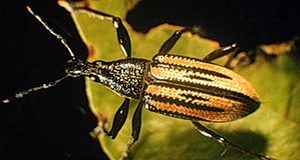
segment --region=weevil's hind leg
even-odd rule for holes
[[[222,57],[231,53],[234,53],[238,51],[238,48],[236,44],[233,44],[229,46],[222,47],[219,49],[212,52],[202,59],[205,60],[203,61],[209,62]],[[231,62],[226,62],[226,64],[228,64]]]
[[[221,144],[225,146],[229,147],[233,149],[248,155],[254,156],[262,160],[274,160],[274,159],[268,156],[258,153],[252,151],[241,147],[234,144],[222,136],[209,129],[205,127],[199,123],[197,122],[193,122],[192,120],[192,122],[197,130],[204,136],[212,139],[217,141]]]
[[[120,159],[127,159],[129,158],[129,154],[130,150],[133,145],[139,138],[140,131],[141,127],[142,111],[143,103],[144,102],[140,101],[134,113],[134,115],[132,121],[132,133],[131,138],[128,143],[126,147],[125,151],[123,155]]]
[[[96,16],[98,18],[102,20],[104,19],[109,20],[113,22],[113,25],[117,33],[117,36],[119,44],[122,50],[122,51],[126,57],[131,57],[131,41],[127,30],[123,24],[121,19],[112,15],[99,11],[95,10],[85,6],[81,7],[77,7],[72,4],[72,2],[66,3],[68,2],[63,1],[59,1],[59,4],[65,8],[70,12],[77,11],[81,11],[89,13]]]
[[[129,104],[130,100],[126,98],[115,114],[114,120],[113,121],[113,125],[110,131],[107,131],[106,126],[107,121],[105,117],[101,114],[99,115],[98,120],[98,126],[90,133],[93,138],[96,138],[99,134],[104,133],[109,136],[113,139],[115,138],[120,130],[123,126],[127,118],[129,108]]]
[[[157,55],[164,55],[169,53],[169,52],[173,47],[179,39],[183,33],[188,32],[195,33],[195,34],[199,32],[200,32],[200,30],[199,26],[195,26],[191,27],[186,27],[180,30],[175,31],[171,37],[165,41],[163,45],[161,47]]]

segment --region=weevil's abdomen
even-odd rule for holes
[[[152,111],[171,116],[185,119],[196,120],[200,120],[214,122],[223,122],[235,120],[243,117],[253,112],[258,108],[260,104],[258,95],[249,82],[243,77],[229,69],[215,64],[205,62],[201,60],[177,55],[161,55],[154,57],[148,72],[147,79],[147,85],[144,92],[144,100],[148,109]]]

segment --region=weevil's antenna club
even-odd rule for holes
[[[71,49],[67,43],[67,42],[61,35],[57,33],[44,22],[40,16],[34,13],[32,9],[28,6],[26,6],[27,9],[29,13],[35,17],[45,28],[46,29],[53,35],[58,39],[60,40],[62,44],[66,47],[72,59],[76,59],[75,58],[74,54]]]

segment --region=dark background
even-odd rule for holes
[[[190,0],[179,1],[167,0],[143,0],[133,10],[128,13],[127,20],[133,27],[136,30],[142,32],[147,32],[150,28],[160,24],[167,23],[185,26],[200,25],[203,31],[203,36],[217,41],[221,43],[221,45],[229,45],[236,42],[243,51],[248,51],[254,49],[257,45],[275,43],[287,41],[293,39],[295,35],[299,35],[300,27],[300,0],[294,0],[281,1],[273,0]]]
[[[94,160],[105,159],[105,155],[101,151],[100,146],[97,141],[91,138],[88,133],[98,124],[87,105],[87,99],[84,90],[84,83],[83,78],[74,79],[70,78],[57,85],[56,87],[41,91],[35,93],[18,100],[8,105],[0,105],[0,160],[30,160],[39,159],[50,160],[81,159]],[[49,34],[36,19],[27,12],[25,6],[28,5],[38,14],[57,32],[65,37],[78,58],[85,59],[87,51],[86,47],[79,36],[68,12],[57,6],[56,1],[27,1],[27,3],[20,1],[1,1],[1,56],[0,60],[1,86],[1,98],[11,95],[19,91],[24,90],[51,81],[55,80],[64,75],[64,69],[66,66],[66,62],[70,57],[66,49],[53,35]]]
[[[63,159],[106,159],[97,141],[93,140],[88,134],[97,123],[88,106],[84,88],[83,78],[67,79],[53,88],[35,93],[7,105],[0,105],[0,160]],[[137,31],[147,32],[150,27],[163,23],[169,23],[183,25],[201,25],[205,31],[205,37],[217,40],[224,44],[236,42],[246,50],[251,50],[261,43],[271,43],[289,40],[299,34],[300,23],[299,16],[300,11],[298,1],[286,1],[282,2],[272,1],[207,1],[194,0],[176,1],[166,0],[162,1],[154,0],[145,0],[129,13],[128,20]],[[26,10],[25,6],[29,5],[38,14],[57,32],[67,40],[77,57],[85,59],[87,50],[76,30],[68,12],[57,6],[55,1],[21,1],[0,1],[1,17],[1,32],[0,75],[0,95],[1,99],[22,90],[54,80],[64,75],[64,69],[66,65],[66,61],[70,58],[68,53],[61,43],[46,31]]]

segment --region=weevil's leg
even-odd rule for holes
[[[197,122],[193,122],[192,120],[192,122],[197,130],[204,136],[218,141],[221,144],[243,153],[249,155],[257,157],[262,160],[276,160],[268,156],[258,153],[252,151],[241,147],[234,144],[222,136],[209,129],[205,127],[199,123]]]
[[[126,57],[131,57],[131,43],[129,35],[127,30],[123,24],[121,19],[112,15],[99,11],[92,9],[88,7],[82,6],[84,7],[79,7],[73,6],[71,2],[68,3],[64,1],[59,1],[59,4],[65,8],[70,12],[76,11],[80,11],[84,12],[89,13],[96,16],[98,18],[102,20],[104,20],[104,19],[112,21],[117,34],[118,41],[123,52]]]
[[[134,143],[138,140],[140,132],[141,126],[142,113],[143,101],[140,101],[134,113],[134,115],[132,121],[132,133],[131,138],[128,143],[125,150],[123,157],[120,159],[128,159],[129,154],[130,150],[130,149]]]
[[[97,17],[100,17],[100,19],[104,19],[111,20],[113,23],[115,29],[116,29],[118,41],[123,52],[126,57],[131,57],[131,43],[129,35],[127,30],[123,24],[121,19],[118,17],[113,16],[99,11],[97,11],[87,7],[75,7],[74,10],[83,11],[97,15]]]
[[[221,48],[212,52],[202,59],[207,62],[208,62],[212,61],[216,59],[224,56],[237,51],[238,49],[237,45],[236,44],[232,44],[232,45],[224,47]]]
[[[111,129],[108,134],[108,136],[111,136],[113,140],[115,138],[120,130],[123,126],[127,118],[129,108],[129,104],[130,100],[126,98],[121,106],[117,111],[114,118],[113,123],[113,125]]]
[[[123,126],[127,118],[129,108],[129,104],[130,100],[126,98],[115,114],[113,122],[113,125],[110,131],[107,131],[105,123],[106,123],[106,118],[102,115],[97,119],[101,122],[99,122],[97,127],[95,128],[93,132],[90,133],[92,137],[96,138],[99,134],[103,133],[103,132],[109,136],[113,139],[115,138],[120,130]]]
[[[200,28],[198,26],[195,26],[191,27],[186,27],[180,30],[175,31],[171,37],[165,41],[163,45],[161,47],[157,55],[161,55],[168,54],[169,52],[173,47],[179,39],[183,33],[187,32],[196,33],[200,32]]]

